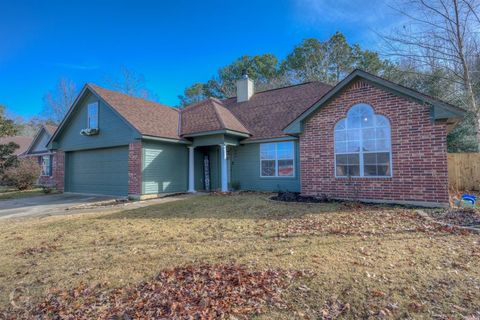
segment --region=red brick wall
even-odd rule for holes
[[[442,124],[432,124],[429,114],[429,107],[396,95],[360,80],[353,83],[315,113],[304,125],[304,131],[300,138],[301,184],[303,195],[318,195],[323,194],[335,198],[387,200],[395,202],[419,202],[448,203],[448,183],[446,137],[446,126]],[[348,110],[356,103],[366,103],[371,105],[376,113],[388,117],[391,123],[392,157],[393,174],[391,178],[335,178],[333,133],[336,122],[345,117]]]
[[[128,191],[129,195],[137,196],[141,195],[142,191],[142,145],[141,141],[136,141],[129,144],[128,169]]]
[[[61,191],[63,191],[64,163],[63,158],[60,158],[60,164],[57,157],[57,152],[52,155],[52,176],[43,176],[41,175],[38,179],[38,184],[42,186],[46,186],[57,187]],[[41,160],[42,156],[28,155],[31,157],[41,165]],[[63,156],[63,154],[59,156],[63,157]]]
[[[55,186],[56,184],[56,189],[63,192],[64,190],[64,183],[65,161],[65,153],[62,151],[58,151],[54,154],[53,158],[52,169],[52,176]]]

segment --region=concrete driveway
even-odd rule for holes
[[[57,194],[55,195],[49,195],[18,199],[0,201],[0,219],[5,218],[14,218],[50,215],[66,214],[70,213],[66,208],[74,207],[79,205],[102,201],[114,199],[115,198],[104,196],[81,195],[77,194]]]

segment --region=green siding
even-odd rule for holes
[[[65,151],[99,148],[116,146],[129,144],[135,138],[139,137],[137,132],[119,116],[116,112],[106,105],[90,92],[86,92],[84,96],[76,107],[68,122],[64,124],[62,131],[55,137],[56,147]],[[92,136],[84,136],[80,134],[81,130],[87,127],[87,104],[95,101],[99,101],[99,134]]]
[[[79,151],[69,152],[66,153],[66,179],[65,190],[68,192],[110,195],[127,196],[128,192],[128,147],[123,147],[109,148]]]
[[[154,194],[168,192],[185,192],[188,187],[188,149],[183,145],[160,142],[144,142],[142,146],[142,157],[143,161],[142,178],[142,194]]]
[[[31,148],[30,153],[39,153],[46,152],[48,151],[47,146],[47,144],[50,138],[50,135],[46,132],[44,128],[42,128],[40,133],[36,139],[35,139],[34,143]]]
[[[223,134],[210,134],[212,135],[198,136],[193,138],[193,142],[192,145],[196,147],[209,146],[217,146],[224,143],[232,145],[238,145],[239,141],[239,138],[237,137],[232,136]]]
[[[239,182],[241,190],[272,191],[276,191],[285,190],[297,192],[300,192],[299,150],[299,146],[297,142],[295,142],[295,177],[285,178],[280,178],[276,177],[268,178],[260,177],[260,144],[256,143],[241,145],[232,149],[231,156],[231,182]]]

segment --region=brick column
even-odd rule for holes
[[[128,167],[128,192],[130,197],[137,198],[141,196],[142,190],[142,145],[141,141],[136,141],[129,144]]]
[[[62,151],[58,151],[53,155],[52,173],[56,188],[58,190],[62,192],[64,191],[64,187],[65,165],[65,153]]]

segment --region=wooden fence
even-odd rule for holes
[[[480,191],[480,153],[450,153],[448,156],[448,164],[449,186],[451,189],[458,190],[471,190]]]

